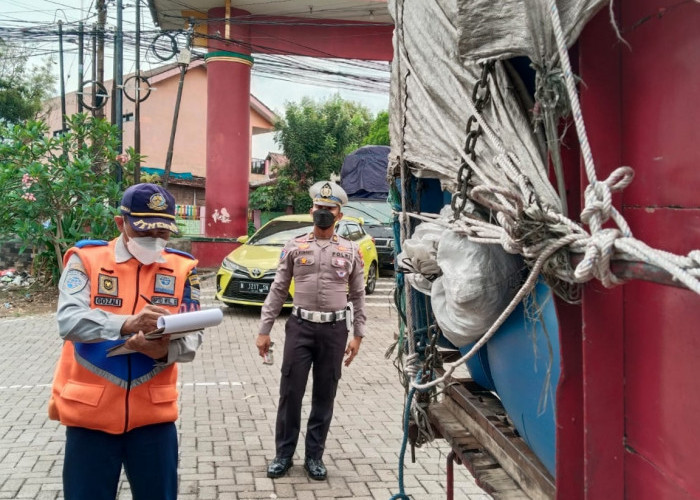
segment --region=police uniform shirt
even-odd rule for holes
[[[105,340],[117,340],[122,338],[120,330],[128,316],[110,313],[100,309],[90,307],[91,301],[90,292],[91,288],[90,281],[83,264],[78,255],[74,254],[69,258],[59,282],[59,293],[57,315],[59,334],[63,340],[78,342],[93,342]],[[167,363],[191,361],[202,341],[202,332],[196,332],[170,342]],[[115,244],[115,259],[117,263],[126,262],[133,257],[126,247],[121,234]],[[157,262],[165,262],[165,258],[161,257]],[[70,286],[66,286],[69,279],[71,280]]]
[[[292,278],[295,280],[294,305],[309,311],[331,312],[345,309],[349,300],[353,304],[354,312],[353,330],[355,336],[363,337],[366,318],[364,311],[364,265],[358,246],[351,241],[334,234],[330,239],[320,240],[311,233],[292,240],[282,250],[275,278],[261,311],[260,334],[268,334],[286,299]]]

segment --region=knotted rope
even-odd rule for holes
[[[558,11],[554,0],[548,0],[560,62],[589,183],[584,192],[585,206],[581,214],[582,222],[589,227],[590,232],[553,208],[541,204],[528,178],[523,174],[518,157],[507,150],[476,108],[467,94],[466,101],[470,111],[481,126],[484,136],[497,152],[492,161],[493,169],[484,168],[462,150],[459,140],[447,125],[443,129],[463,159],[478,176],[481,183],[471,188],[470,197],[489,211],[499,224],[493,224],[469,213],[449,222],[432,214],[407,214],[408,216],[440,224],[468,237],[471,241],[488,244],[500,244],[508,253],[521,254],[531,265],[531,274],[508,306],[480,340],[461,359],[446,365],[444,375],[425,384],[412,383],[413,387],[424,390],[444,382],[454,371],[477,352],[495,333],[523,298],[532,291],[540,273],[572,284],[583,283],[595,278],[608,288],[624,283],[609,269],[612,257],[642,261],[663,269],[689,289],[700,295],[700,250],[693,250],[685,257],[652,248],[634,238],[628,224],[612,203],[612,194],[624,190],[634,179],[634,169],[626,166],[617,168],[604,180],[598,180],[572,72]],[[560,267],[569,266],[568,259],[552,259],[562,249],[583,253],[584,257],[574,269]],[[505,185],[493,176],[494,167],[505,174],[511,185]],[[434,105],[427,90],[420,84],[417,89],[425,94],[425,101]],[[617,227],[604,229],[603,224],[611,220]],[[442,119],[437,110],[435,116]]]

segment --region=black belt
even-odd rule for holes
[[[326,312],[305,310],[297,306],[293,306],[292,313],[295,316],[308,321],[316,323],[328,323],[345,320],[347,312],[345,309],[337,311]]]

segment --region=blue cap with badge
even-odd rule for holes
[[[161,186],[150,183],[141,183],[129,187],[125,191],[120,204],[120,211],[135,231],[146,231],[158,229],[166,229],[174,233],[178,233],[178,228],[175,219],[175,200],[171,193]]]

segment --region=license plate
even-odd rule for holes
[[[239,291],[244,292],[253,293],[268,294],[270,285],[267,283],[262,283],[242,281],[239,284]]]

